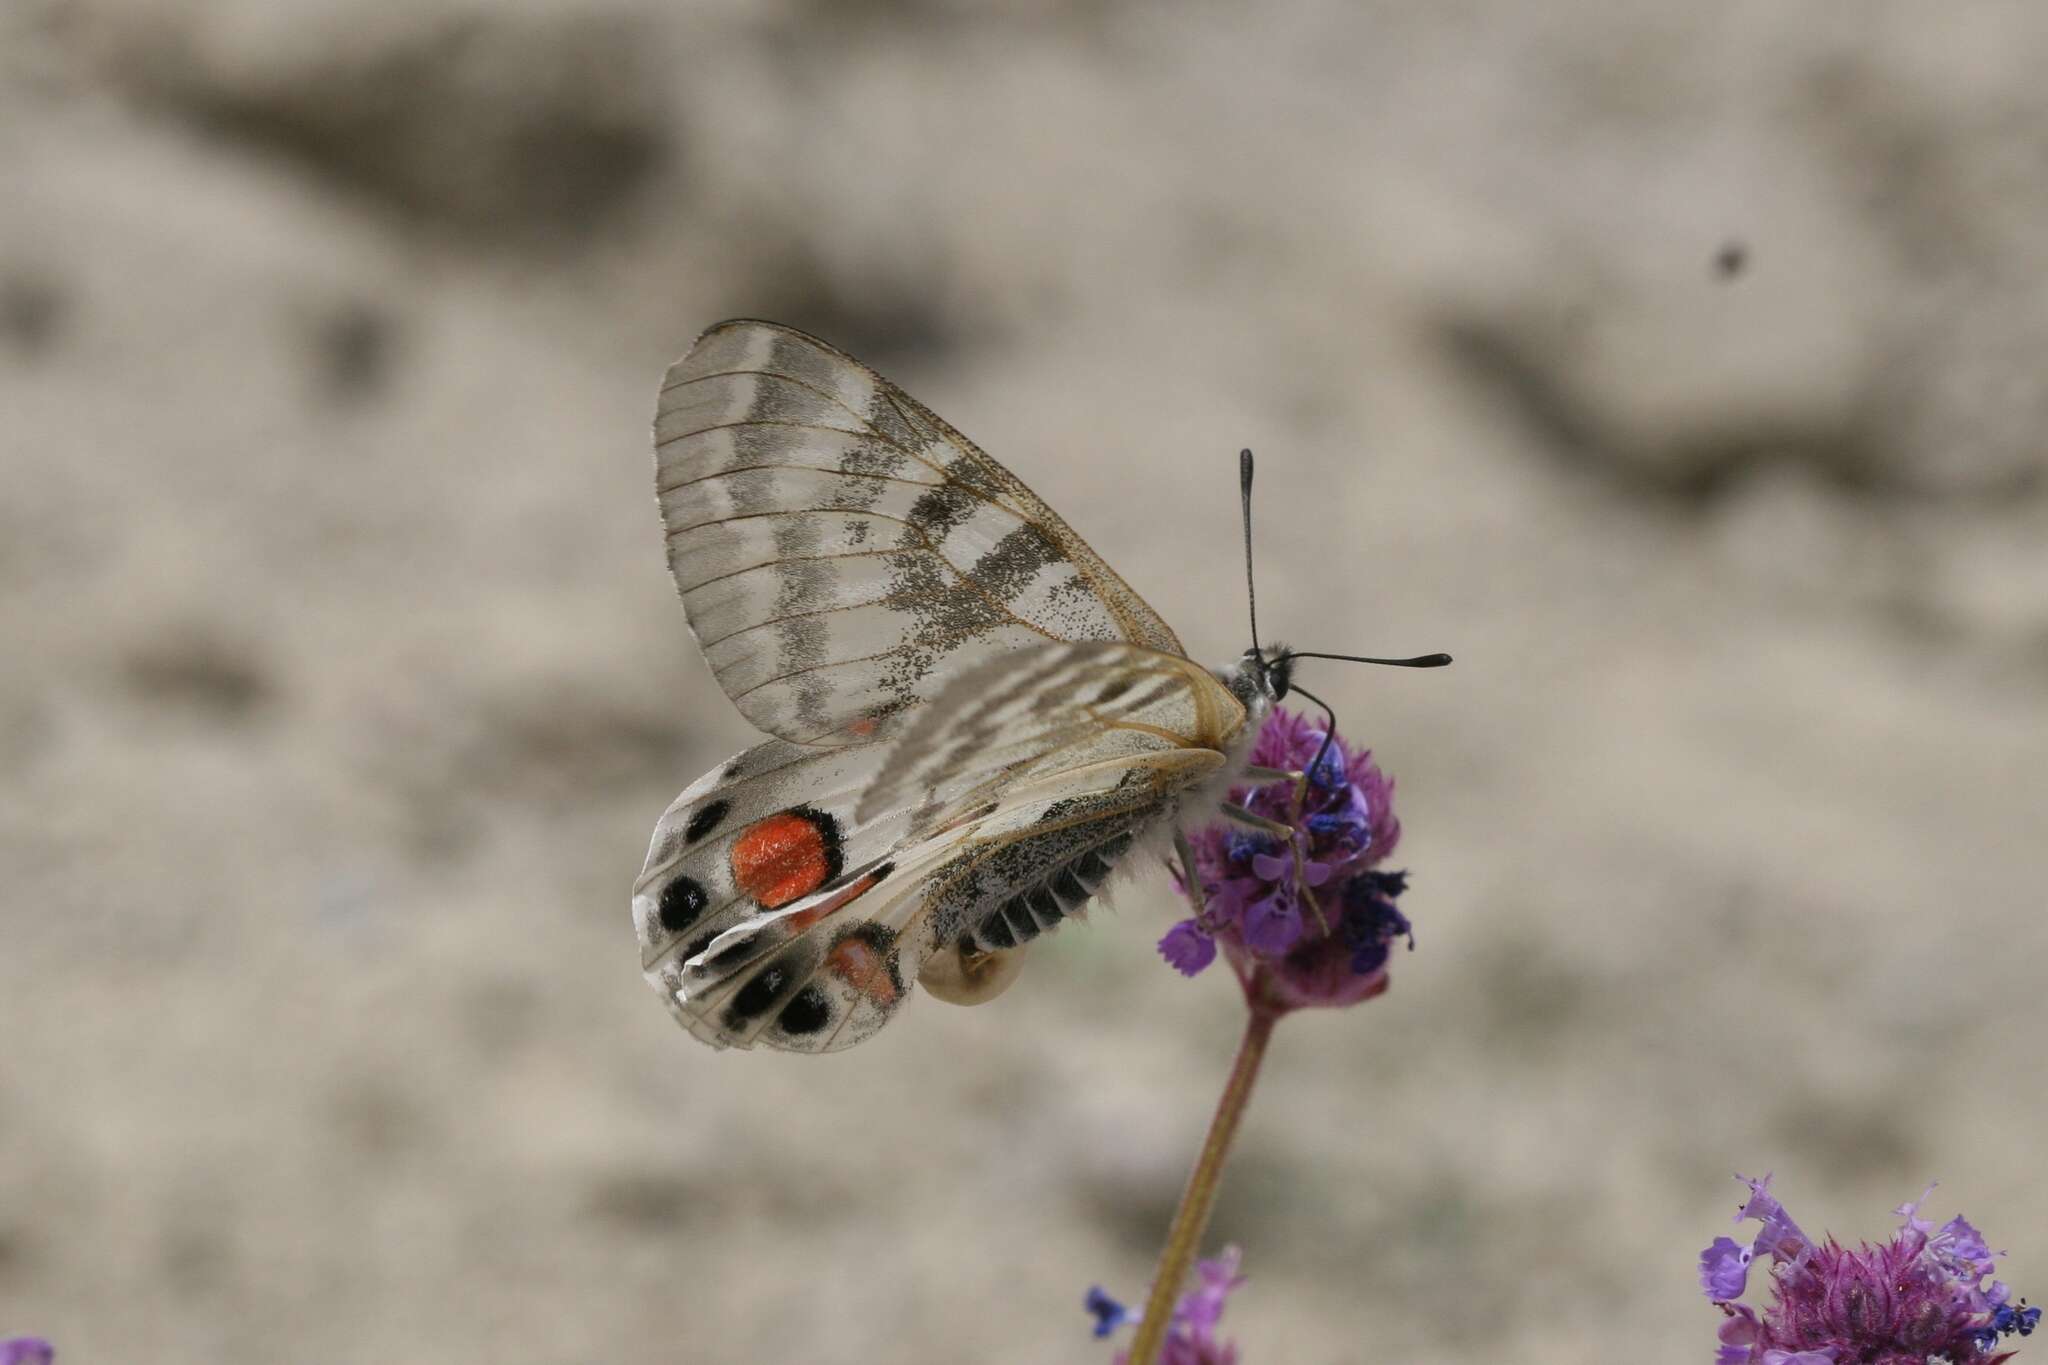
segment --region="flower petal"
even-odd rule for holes
[[[1703,1291],[1715,1302],[1727,1302],[1739,1298],[1745,1290],[1747,1277],[1753,1254],[1752,1250],[1725,1236],[1720,1236],[1702,1252],[1700,1258],[1700,1280]]]
[[[1157,949],[1165,960],[1183,975],[1193,977],[1213,963],[1217,950],[1214,938],[1192,919],[1184,919],[1172,927],[1158,942]]]
[[[1298,909],[1291,902],[1276,894],[1256,902],[1247,908],[1241,933],[1245,944],[1252,952],[1275,956],[1286,954],[1299,940],[1304,929]]]

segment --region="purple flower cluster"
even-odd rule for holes
[[[1158,1365],[1237,1365],[1239,1358],[1235,1342],[1219,1339],[1216,1334],[1229,1294],[1245,1281],[1239,1270],[1242,1255],[1236,1246],[1228,1246],[1215,1258],[1196,1262],[1196,1284],[1181,1295],[1175,1306],[1160,1355]],[[1097,1320],[1093,1335],[1105,1338],[1131,1319],[1130,1312],[1099,1287],[1090,1288],[1084,1305]],[[1124,1365],[1128,1352],[1115,1356],[1116,1365]]]
[[[0,1341],[0,1365],[51,1365],[55,1357],[54,1348],[44,1339],[32,1337],[15,1337]]]
[[[1387,987],[1386,965],[1393,940],[1411,936],[1410,924],[1394,904],[1406,885],[1405,873],[1377,870],[1398,843],[1401,828],[1392,808],[1393,783],[1372,763],[1370,754],[1333,737],[1308,717],[1276,707],[1266,719],[1249,758],[1255,766],[1308,773],[1307,783],[1279,782],[1231,791],[1230,801],[1294,832],[1290,842],[1233,825],[1209,826],[1191,840],[1205,904],[1201,913],[1177,923],[1158,944],[1162,957],[1187,976],[1202,972],[1222,950],[1243,980],[1263,967],[1273,1003],[1285,1008],[1346,1005],[1377,995]]]
[[[2003,1282],[1986,1283],[1996,1258],[1976,1229],[1958,1215],[1938,1229],[1917,1214],[1928,1193],[1894,1211],[1905,1220],[1889,1242],[1846,1249],[1832,1239],[1820,1244],[1808,1239],[1768,1190],[1770,1176],[1747,1182],[1752,1193],[1736,1220],[1757,1219],[1763,1228],[1748,1247],[1726,1236],[1717,1238],[1700,1256],[1701,1288],[1725,1313],[1715,1365],[1926,1365],[1936,1361],[1962,1365],[1995,1365],[2014,1354],[1998,1347],[2003,1337],[2031,1335],[2042,1310],[2010,1302],[2010,1289]],[[1768,1254],[1773,1302],[1761,1313],[1734,1301],[1744,1292],[1752,1262]]]

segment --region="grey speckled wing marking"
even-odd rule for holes
[[[722,687],[754,726],[795,744],[852,745],[900,733],[914,709],[966,666],[1049,639],[1120,641],[1177,656],[1184,652],[1170,628],[1024,484],[916,401],[856,360],[799,331],[764,322],[733,320],[710,328],[665,377],[655,427],[657,482],[671,568],[694,632]]]

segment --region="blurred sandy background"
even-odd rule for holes
[[[1173,910],[1159,881],[1041,951],[1018,990],[980,1011],[922,1002],[872,1044],[831,1059],[708,1053],[677,1031],[639,979],[626,896],[654,819],[680,786],[750,738],[691,648],[662,561],[646,436],[661,370],[711,320],[746,313],[803,325],[868,358],[1020,472],[1213,660],[1242,649],[1233,453],[1258,449],[1267,631],[1309,648],[1455,652],[1449,672],[1307,671],[1399,780],[1420,945],[1382,1002],[1282,1027],[1211,1242],[1242,1241],[1253,1280],[1230,1310],[1249,1363],[1707,1361],[1714,1325],[1693,1261],[1766,1167],[1808,1230],[1876,1237],[1928,1177],[2008,1248],[2018,1291],[2048,1294],[2048,1187],[2040,1180],[2048,840],[2048,11],[2037,4],[923,3],[8,0],[0,15],[0,1329],[55,1338],[64,1363],[1105,1361],[1078,1303],[1091,1281],[1137,1296],[1232,1048],[1238,1013],[1226,979],[1178,980],[1151,953]]]

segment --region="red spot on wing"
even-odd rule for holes
[[[830,816],[801,806],[770,815],[748,827],[735,839],[730,852],[730,865],[736,885],[765,909],[775,909],[816,890],[835,875],[839,849],[836,825]]]
[[[872,717],[862,717],[850,723],[847,728],[852,735],[862,738],[871,737],[879,727],[879,721]]]
[[[825,968],[884,1009],[895,1004],[898,997],[897,987],[882,953],[869,943],[857,937],[849,937],[837,944],[826,956]]]

